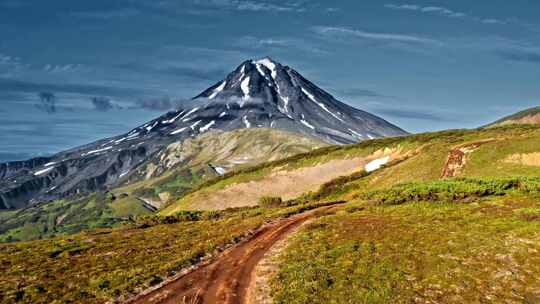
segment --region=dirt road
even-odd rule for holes
[[[132,302],[137,304],[148,303],[201,304],[206,303],[224,303],[228,304],[247,303],[247,291],[254,269],[264,255],[273,245],[307,220],[328,212],[337,206],[327,206],[310,211],[276,222],[261,229],[247,241],[243,242],[223,253],[210,264],[203,266],[156,290],[138,298]]]

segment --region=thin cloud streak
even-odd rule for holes
[[[432,39],[419,36],[395,33],[389,33],[371,32],[360,30],[343,27],[321,26],[317,26],[313,28],[314,32],[320,35],[330,37],[355,37],[361,39],[373,40],[378,41],[397,42],[406,43],[423,44],[438,45],[442,44],[439,40]]]
[[[395,97],[382,94],[378,92],[372,90],[360,88],[349,88],[347,89],[343,89],[338,91],[339,94],[350,97],[361,97],[380,98],[395,98]]]
[[[213,12],[218,12],[218,10],[239,11],[264,12],[276,12],[285,13],[283,12],[300,13],[305,12],[306,8],[303,6],[303,2],[293,2],[289,1],[284,3],[273,3],[251,0],[193,0],[187,1],[193,6],[189,9],[179,6],[179,3],[184,4],[178,1],[173,1],[167,0],[151,2],[150,1],[130,0],[133,2],[156,9],[171,11],[172,10],[181,13],[187,13],[201,15]]]
[[[252,36],[244,36],[237,40],[234,44],[239,47],[245,49],[261,51],[269,51],[273,52],[278,51],[285,49],[292,49],[297,50],[308,53],[315,54],[328,54],[328,52],[322,49],[318,46],[313,43],[308,41],[304,39],[295,38],[291,37],[284,37],[276,38],[272,37],[264,38],[259,38]]]
[[[380,108],[378,109],[374,109],[373,111],[381,115],[386,116],[397,118],[409,119],[431,121],[437,121],[454,122],[459,121],[455,118],[453,118],[448,115],[441,115],[420,110],[411,109],[407,110],[391,108]]]
[[[100,19],[104,20],[120,18],[132,17],[140,15],[141,13],[139,10],[131,8],[126,8],[122,9],[113,10],[105,11],[91,11],[71,12],[69,15],[73,17],[85,19]]]
[[[500,50],[496,51],[496,53],[499,57],[505,60],[511,61],[522,62],[526,62],[531,63],[540,64],[540,51],[513,50]]]
[[[507,22],[499,19],[493,18],[483,18],[467,14],[463,12],[453,10],[445,7],[435,6],[424,6],[413,4],[385,4],[384,7],[390,9],[396,10],[400,10],[413,11],[422,13],[435,14],[447,17],[454,18],[467,18],[479,22],[486,24],[506,24]]]

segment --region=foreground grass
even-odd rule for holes
[[[488,189],[501,189],[501,193],[488,193],[479,196],[476,186],[467,188],[459,181],[444,181],[429,185],[412,184],[392,189],[385,194],[381,191],[371,194],[380,200],[354,202],[337,214],[322,218],[308,225],[295,237],[290,245],[279,258],[280,270],[272,283],[273,295],[276,303],[532,303],[540,303],[540,201],[538,194],[511,187],[500,187],[505,182],[495,183],[491,180],[480,180],[476,185],[486,182],[495,186]],[[430,196],[418,196],[425,201],[412,200],[410,194],[414,188],[419,194],[432,192]],[[469,193],[468,200],[455,199],[447,193]],[[389,200],[398,197],[400,192],[407,200]],[[380,198],[388,198],[385,203]]]
[[[66,303],[70,302],[85,303],[102,303],[112,299],[122,299],[131,294],[139,292],[143,289],[161,282],[166,278],[196,263],[204,256],[239,240],[250,231],[275,218],[286,217],[319,206],[315,204],[280,208],[250,208],[206,213],[202,212],[184,213],[168,217],[151,216],[143,218],[134,225],[120,229],[109,229],[97,230],[60,238],[0,245],[0,303]]]

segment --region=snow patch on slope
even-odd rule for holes
[[[170,133],[172,135],[178,134],[186,130],[187,128],[188,130],[188,127],[184,127],[179,129],[178,129]]]
[[[189,127],[193,130],[195,130],[195,127],[201,123],[201,120],[200,120],[196,122]]]
[[[300,121],[301,123],[310,128],[314,130],[315,130],[315,127],[306,121],[305,118],[304,114],[302,114],[302,119]]]
[[[243,99],[249,99],[250,97],[250,90],[249,85],[250,81],[250,77],[248,76],[242,81],[241,85],[241,89],[244,95]]]
[[[376,159],[374,160],[365,165],[365,170],[368,172],[372,172],[377,170],[380,169],[381,166],[387,164],[390,159],[390,156],[387,156],[382,158]]]
[[[318,105],[324,110],[330,114],[337,119],[343,122],[343,119],[328,109],[324,103],[318,102],[314,96],[308,91],[305,88],[301,87],[302,92],[312,101]]]
[[[222,92],[225,87],[227,83],[226,81],[223,81],[219,87],[217,87],[209,97],[209,99],[212,99],[216,97],[220,92]]]
[[[263,65],[271,71],[271,75],[273,79],[276,79],[277,75],[276,66],[270,59],[266,58],[256,61],[256,64],[259,65]]]
[[[199,110],[199,107],[197,107],[193,109],[188,112],[183,116],[185,118],[181,121],[185,122],[189,120],[188,116],[189,117],[192,114]]]
[[[243,116],[242,120],[244,124],[246,127],[246,128],[250,128],[251,126],[251,124],[248,120],[246,116]]]
[[[172,118],[171,119],[162,121],[163,124],[170,124],[176,121],[185,111],[181,111],[179,114]]]
[[[98,153],[107,151],[113,148],[112,146],[110,146],[100,149],[92,150],[82,154],[82,156],[85,156]]]
[[[199,132],[202,132],[200,133],[208,131],[215,123],[215,121],[212,121],[210,122],[204,126],[200,128]]]
[[[363,139],[364,137],[363,135],[349,128],[348,130],[352,133],[352,135],[358,138],[359,139]]]
[[[55,168],[53,167],[50,167],[43,169],[35,172],[34,174],[35,176],[39,176],[47,173],[53,169]]]

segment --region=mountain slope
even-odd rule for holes
[[[540,124],[540,107],[534,107],[516,113],[502,118],[492,123],[487,126],[496,126],[512,124]]]
[[[43,202],[108,189],[117,185],[119,180],[130,175],[170,144],[214,130],[228,131],[243,128],[275,128],[317,138],[330,143],[351,143],[371,138],[405,135],[406,132],[373,115],[341,103],[290,68],[267,59],[259,61],[245,61],[223,80],[199,95],[192,101],[123,135],[102,140],[47,157],[23,161],[0,164],[0,209],[17,209]]]
[[[262,162],[280,159],[327,145],[321,141],[294,133],[271,129],[259,128],[257,129],[243,129],[226,132],[220,131],[210,131],[200,136],[171,144],[155,155],[144,165],[136,169],[131,176],[121,179],[121,185],[112,189],[107,193],[99,192],[77,199],[63,199],[35,205],[18,210],[0,212],[0,242],[40,238],[77,232],[84,229],[111,226],[124,221],[133,216],[139,216],[151,213],[170,200],[174,201],[199,183],[240,167],[252,165]],[[130,177],[134,182],[129,182]]]
[[[456,130],[366,141],[355,145],[326,147],[286,159],[264,164],[209,182],[189,193],[160,211],[161,215],[170,215],[183,210],[217,210],[231,207],[256,206],[261,196],[278,196],[285,200],[300,197],[304,194],[315,193],[333,180],[343,176],[351,176],[350,183],[360,190],[382,188],[413,181],[428,181],[454,177],[499,176],[540,176],[540,128],[536,126],[506,126],[501,127],[472,130]],[[362,170],[370,171],[370,176],[361,175]],[[350,198],[355,193],[347,193],[342,199]]]

